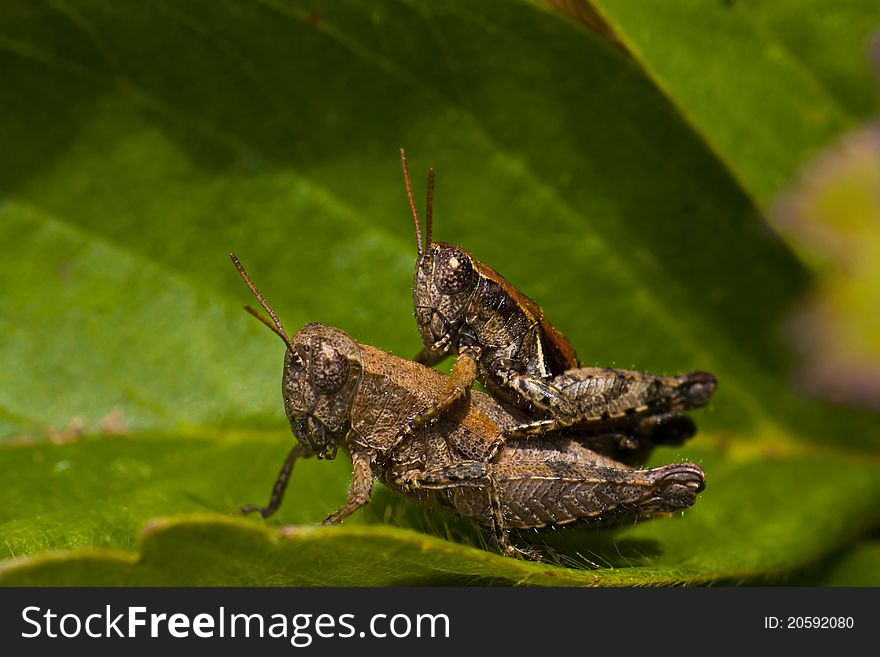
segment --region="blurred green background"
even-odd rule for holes
[[[880,141],[877,117],[880,7],[874,0],[583,1],[210,1],[7,0],[0,7],[0,424],[0,584],[614,584],[747,583],[880,585]],[[711,406],[695,415],[702,432],[684,448],[658,450],[651,463],[696,460],[707,472],[707,489],[684,515],[608,532],[560,531],[567,559],[554,566],[518,562],[482,551],[483,537],[452,515],[425,513],[383,490],[342,528],[277,528],[282,525],[313,525],[344,501],[349,472],[346,461],[299,463],[284,506],[270,522],[231,517],[240,503],[264,501],[292,440],[279,397],[282,343],[240,309],[251,300],[226,255],[235,250],[290,332],[308,321],[337,325],[359,340],[409,358],[421,347],[410,305],[415,244],[397,156],[406,147],[420,200],[428,166],[436,168],[435,237],[464,246],[536,300],[576,347],[583,363],[668,373],[704,368],[717,374],[720,386]]]

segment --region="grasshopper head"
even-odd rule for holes
[[[425,345],[443,351],[451,346],[465,317],[478,278],[472,257],[465,251],[454,245],[443,243],[434,243],[429,245],[419,257],[414,276],[413,298],[417,325]]]
[[[454,344],[459,329],[464,320],[471,297],[478,281],[477,264],[467,251],[450,244],[432,242],[432,214],[434,179],[433,169],[429,170],[426,209],[426,237],[423,243],[421,224],[410,181],[405,154],[401,148],[401,162],[417,238],[418,258],[414,276],[413,297],[416,320],[424,345],[442,353],[448,352]]]
[[[292,339],[285,356],[282,383],[282,392],[286,411],[293,433],[303,445],[320,458],[334,459],[339,444],[344,440],[350,426],[350,412],[359,383],[362,364],[360,348],[354,340],[341,330],[321,324],[308,324],[300,329]]]
[[[244,281],[270,317],[271,321],[249,306],[244,308],[279,336],[287,344],[282,379],[282,391],[286,413],[293,433],[304,447],[319,458],[334,459],[340,443],[344,441],[350,427],[350,414],[362,370],[362,357],[359,345],[342,330],[320,324],[308,324],[301,328],[291,339],[272,308],[259,292],[234,254],[229,254]]]

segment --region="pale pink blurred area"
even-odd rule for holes
[[[769,220],[815,274],[814,287],[791,313],[783,328],[796,353],[795,383],[808,393],[834,402],[858,406],[880,412],[880,123],[879,119],[843,136],[810,162],[769,213]],[[880,37],[879,33],[869,44],[868,54],[880,82]]]

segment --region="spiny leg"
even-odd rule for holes
[[[555,385],[554,379],[546,379],[536,376],[522,374],[511,368],[502,366],[501,362],[495,361],[490,366],[505,386],[509,387],[522,399],[528,402],[538,410],[548,412],[555,411],[555,415],[572,416],[577,413],[577,408],[568,398],[562,389]]]
[[[311,456],[300,443],[292,448],[287,456],[280,472],[273,487],[269,502],[265,508],[258,505],[246,505],[241,507],[240,512],[245,515],[254,512],[259,512],[264,519],[269,517],[275,513],[282,503],[294,464],[298,458]]]
[[[331,514],[323,521],[322,525],[329,525],[338,524],[357,510],[367,504],[371,498],[373,479],[369,456],[359,452],[352,452],[352,477],[349,487],[347,501],[342,507]]]
[[[399,480],[400,485],[414,489],[427,489],[436,490],[452,488],[463,486],[474,487],[481,487],[486,486],[490,483],[488,470],[485,463],[478,461],[462,461],[454,464],[425,469],[411,469],[404,473]]]
[[[613,420],[628,419],[636,415],[647,413],[652,404],[659,401],[670,385],[664,378],[639,373],[599,368],[580,368],[576,370],[570,370],[552,379],[546,380],[526,375],[516,375],[509,378],[509,385],[538,409],[548,414],[553,422],[532,423],[544,432],[576,424],[588,425],[605,424]]]
[[[523,424],[508,431],[509,435],[535,435],[573,426],[584,428],[604,427],[611,429],[632,423],[638,418],[691,409],[707,404],[715,389],[716,381],[715,376],[704,372],[696,372],[674,377],[656,376],[632,371],[598,368],[578,368],[564,373],[548,381],[533,377],[517,375],[509,378],[509,385],[538,409],[548,414],[547,418]]]
[[[611,464],[595,464],[575,458],[561,461],[539,460],[526,464],[520,461],[508,461],[493,468],[493,474],[504,486],[503,492],[509,524],[521,528],[561,525],[577,522],[597,526],[638,520],[687,508],[695,502],[697,494],[705,488],[705,474],[699,466],[691,463],[679,463],[651,469],[630,469],[615,467]]]
[[[564,424],[559,419],[552,419],[538,420],[518,425],[506,431],[507,435],[512,437],[519,436],[539,436],[547,433],[565,428],[570,425]]]
[[[436,490],[463,487],[473,487],[485,489],[489,505],[489,518],[493,538],[500,552],[506,556],[535,561],[543,561],[540,552],[532,548],[522,548],[514,545],[510,540],[510,533],[504,521],[500,493],[491,471],[483,461],[466,461],[455,464],[423,470],[412,470],[405,474],[401,483],[412,488],[432,489]]]
[[[539,549],[531,547],[521,547],[513,543],[510,538],[510,531],[504,521],[501,496],[495,479],[489,471],[488,476],[489,484],[487,488],[487,493],[492,523],[491,524],[493,537],[500,553],[508,557],[537,562],[543,562],[544,558]]]

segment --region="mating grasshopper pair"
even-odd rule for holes
[[[425,347],[416,359],[431,365],[454,353],[458,357],[450,378],[418,362],[408,361],[356,341],[339,329],[319,324],[304,325],[291,339],[236,257],[231,256],[239,272],[272,321],[245,306],[287,344],[281,387],[287,415],[297,442],[286,459],[266,507],[246,506],[241,510],[271,516],[280,505],[296,459],[311,456],[333,459],[340,447],[352,457],[352,477],[346,504],[326,518],[324,524],[337,524],[369,501],[374,478],[401,494],[428,505],[448,509],[490,528],[503,554],[538,559],[538,553],[512,545],[509,531],[577,523],[602,524],[637,520],[690,507],[706,483],[701,467],[687,462],[645,470],[627,467],[643,462],[654,443],[679,443],[694,434],[694,424],[680,412],[705,404],[715,388],[714,376],[699,372],[677,377],[660,377],[620,370],[580,367],[570,343],[544,319],[539,307],[493,271],[456,246],[431,242],[433,171],[429,173],[425,244],[404,156],[401,150],[404,177],[417,233],[419,255],[413,284],[416,316]],[[469,390],[478,378],[491,394]]]

